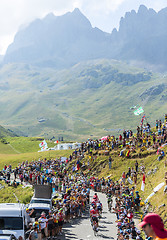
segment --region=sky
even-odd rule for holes
[[[9,44],[13,42],[14,37],[18,30],[24,27],[37,18],[41,18],[45,17],[48,13],[53,12],[57,16],[63,15],[67,12],[72,11],[76,8],[79,8],[82,13],[88,18],[91,23],[93,27],[97,27],[104,31],[111,33],[115,26],[118,30],[120,18],[124,16],[127,11],[131,11],[133,9],[137,11],[140,5],[143,4],[149,8],[153,8],[154,10],[159,11],[163,8],[167,7],[167,0],[0,0],[0,54],[4,54]]]

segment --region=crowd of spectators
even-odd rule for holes
[[[155,130],[151,128],[150,123],[142,124],[137,127],[137,133],[135,136],[132,130],[125,130],[118,137],[112,136],[107,136],[101,139],[97,139],[95,140],[89,139],[81,144],[81,148],[74,151],[68,158],[44,159],[29,162],[27,161],[23,162],[13,169],[11,165],[5,165],[3,170],[0,173],[0,178],[10,185],[17,187],[18,184],[27,183],[31,185],[38,184],[47,184],[52,186],[52,190],[62,193],[62,198],[56,201],[53,205],[53,209],[47,214],[42,212],[40,217],[36,217],[34,222],[28,225],[27,238],[32,239],[41,239],[44,237],[54,237],[62,234],[62,227],[64,222],[68,222],[73,218],[81,217],[86,208],[89,204],[89,199],[90,187],[95,191],[101,191],[105,193],[111,192],[111,195],[116,197],[116,201],[114,209],[117,217],[118,235],[118,240],[127,239],[143,239],[140,235],[140,230],[135,227],[133,219],[134,213],[139,210],[140,202],[140,198],[139,193],[132,188],[126,186],[127,180],[130,179],[136,186],[139,169],[138,161],[136,160],[134,167],[129,167],[128,172],[124,171],[120,177],[120,181],[113,181],[110,177],[106,179],[102,178],[93,177],[86,175],[81,171],[80,175],[76,173],[82,166],[81,161],[87,153],[91,161],[102,150],[108,151],[110,154],[110,151],[120,149],[120,157],[125,157],[129,158],[131,153],[134,153],[138,147],[142,151],[146,149],[156,149],[158,154],[158,161],[160,161],[166,156],[162,146],[166,144],[167,122],[163,123],[159,120],[156,120]],[[66,165],[76,158],[76,164],[74,164],[71,172],[67,171]],[[109,170],[111,169],[113,160],[109,154]],[[27,215],[31,216],[32,212],[27,209]],[[89,169],[89,159],[87,165]],[[13,175],[13,179],[11,179],[12,173]]]

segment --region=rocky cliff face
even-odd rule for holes
[[[63,16],[57,17],[52,14],[50,14],[41,20],[37,20],[31,23],[28,27],[21,31],[16,34],[14,41],[9,47],[6,54],[4,61],[7,62],[23,62],[32,63],[43,66],[56,67],[63,67],[70,66],[83,60],[91,59],[96,58],[103,57],[106,50],[106,42],[108,38],[109,34],[103,32],[97,28],[92,28],[92,27],[88,19],[81,13],[79,9],[75,9],[72,13],[68,13]]]
[[[167,20],[167,7],[157,13],[152,9],[147,9],[143,4],[139,8],[138,12],[134,11],[128,12],[121,18],[119,30],[114,29],[111,35],[106,33],[97,28],[92,28],[91,24],[87,18],[81,13],[79,9],[75,9],[73,12],[69,12],[62,16],[57,17],[52,14],[47,15],[43,20],[38,19],[30,24],[28,27],[18,32],[15,37],[14,42],[8,47],[7,52],[4,58],[4,63],[17,62],[29,63],[40,66],[45,67],[63,68],[71,66],[81,61],[86,60],[102,58],[111,58],[115,59],[142,62],[144,66],[146,63],[154,65],[159,65],[166,69],[167,59],[167,30],[166,26]]]
[[[147,9],[145,6],[141,5],[137,13],[133,10],[130,12],[126,13],[124,18],[121,18],[119,30],[114,29],[111,36],[111,42],[115,47],[113,53],[113,57],[120,59],[144,61],[153,64],[159,64],[166,65],[167,59],[166,55],[167,51],[167,29],[165,26],[167,22],[167,8],[164,9],[157,13],[152,9]]]

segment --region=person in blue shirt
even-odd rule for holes
[[[160,156],[158,156],[158,161],[162,160],[165,155],[164,151],[162,149],[160,152]]]

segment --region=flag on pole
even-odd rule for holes
[[[43,141],[39,144],[39,146],[41,149],[41,151],[43,151],[47,149],[48,147],[46,141],[45,140]]]
[[[142,185],[141,186],[141,190],[144,191],[145,187],[145,174],[143,174]]]
[[[142,124],[145,119],[146,119],[145,114],[144,114],[141,120],[141,122]]]
[[[134,111],[134,115],[138,116],[139,115],[144,112],[143,108],[141,107],[138,108],[138,109]]]

